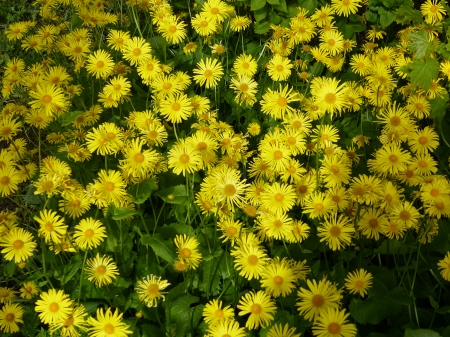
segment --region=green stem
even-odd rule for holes
[[[79,289],[78,300],[78,304],[80,303],[81,293],[82,282],[83,278],[83,274],[86,261],[87,258],[88,250],[86,250],[85,253],[83,260],[83,262],[80,277]]]

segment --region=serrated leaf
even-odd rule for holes
[[[405,0],[403,4],[399,7],[395,13],[395,21],[400,24],[407,24],[411,23],[416,24],[422,22],[423,20],[421,12],[418,10],[414,9],[414,4],[412,0]]]
[[[141,244],[150,246],[153,250],[155,254],[165,260],[165,261],[170,263],[174,261],[176,257],[176,254],[172,242],[164,240],[160,234],[156,234],[152,236],[148,235],[142,236],[141,240]]]
[[[431,106],[431,112],[430,117],[434,120],[437,125],[441,124],[444,117],[445,116],[448,105],[449,98],[449,94],[446,92],[444,96],[441,98],[442,97],[437,97],[429,101]]]
[[[431,41],[430,43],[427,32],[425,30],[421,30],[413,34],[412,32],[409,36],[409,37],[411,41],[409,45],[409,49],[414,53],[414,58],[419,59],[426,57],[428,57],[433,50],[434,52],[434,45]]]
[[[406,329],[404,337],[440,337],[442,336],[438,333],[434,331],[426,329],[417,329],[419,330]]]
[[[258,10],[264,7],[266,3],[266,0],[251,0],[251,10],[253,11]]]
[[[423,90],[429,90],[432,84],[432,81],[438,77],[439,69],[439,62],[434,59],[428,59],[426,62],[422,60],[417,60],[410,64],[410,67],[412,70],[409,75],[412,84],[419,84]]]
[[[139,183],[134,185],[130,187],[127,191],[127,193],[131,196],[133,200],[136,204],[140,204],[146,201],[150,196],[152,192],[153,191],[157,189],[156,180],[152,178]]]

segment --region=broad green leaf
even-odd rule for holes
[[[434,59],[428,59],[426,62],[422,60],[417,60],[413,62],[410,66],[412,70],[409,75],[412,84],[419,84],[423,90],[429,90],[432,84],[432,81],[438,77],[439,69],[439,62]]]
[[[378,20],[378,15],[375,13],[369,10],[365,13],[366,19],[370,22],[377,22]]]
[[[182,204],[187,200],[188,196],[186,188],[186,185],[177,185],[157,192],[156,194],[167,203],[176,204]]]
[[[191,321],[194,317],[192,316],[194,312],[191,308],[191,304],[198,302],[199,298],[188,294],[186,295],[180,296],[169,302],[166,308],[166,313],[168,314],[168,318],[169,324],[175,324],[175,336],[186,336],[191,327],[191,322],[194,326],[194,321]],[[198,319],[198,312],[195,317]]]
[[[287,7],[286,0],[279,0],[279,4],[275,5],[273,5],[273,9],[274,8],[279,11],[285,12],[286,13],[288,12]]]
[[[437,97],[429,101],[431,106],[431,111],[430,118],[434,119],[436,125],[440,125],[446,113],[446,111],[448,104],[449,99],[449,95],[446,91],[444,97]]]
[[[378,324],[386,318],[391,317],[398,315],[401,311],[401,306],[392,301],[386,296],[372,296],[365,300],[357,299],[353,299],[349,307],[350,308],[350,312],[355,321],[362,324]]]
[[[130,210],[125,208],[121,208],[115,207],[113,211],[113,214],[112,219],[115,220],[120,220],[125,219],[134,215],[138,214],[140,213],[135,210]]]
[[[409,48],[414,54],[414,58],[419,59],[426,57],[428,57],[433,50],[434,52],[434,45],[431,41],[430,43],[427,32],[425,30],[421,30],[416,33],[410,33],[409,37],[411,41],[409,44]]]
[[[60,124],[61,122],[61,126],[66,126],[71,124],[72,123],[80,116],[85,112],[82,111],[66,111],[68,112],[64,112],[59,118]]]
[[[264,7],[262,8],[253,12],[256,22],[258,22],[265,19],[267,16],[267,9]]]
[[[393,22],[395,18],[395,14],[392,12],[387,11],[383,9],[381,9],[378,11],[380,15],[380,24],[382,28],[386,28],[387,27]]]
[[[300,7],[307,9],[309,14],[312,15],[317,7],[318,5],[318,4],[317,0],[297,0],[297,4],[298,3]]]
[[[382,0],[383,5],[388,8],[389,8],[393,7],[394,3],[394,0]]]
[[[255,11],[264,7],[266,3],[266,0],[251,0],[251,10],[254,11]]]
[[[279,5],[280,3],[280,1],[278,0],[267,0],[267,4],[268,3],[272,5]]]
[[[176,256],[175,250],[172,241],[168,241],[164,240],[160,234],[156,234],[152,236],[147,235],[142,236],[141,241],[142,244],[150,246],[153,250],[155,254],[160,257],[167,262],[171,263],[175,260]]]
[[[262,22],[260,23],[256,23],[255,26],[255,32],[258,34],[264,34],[270,30],[270,23],[268,22]]]
[[[198,286],[200,290],[206,294],[214,293],[215,290],[220,289],[220,275],[219,270],[218,259],[215,257],[208,261],[204,261],[200,270],[200,277],[201,281]]]
[[[150,196],[152,192],[153,191],[157,189],[156,179],[152,178],[139,183],[134,185],[130,187],[127,191],[128,194],[132,197],[133,201],[137,204],[141,204],[147,200]]]
[[[417,329],[419,330],[406,329],[404,337],[440,337],[442,336],[438,333],[434,331],[426,329]]]
[[[6,263],[4,264],[2,268],[5,275],[9,277],[11,277],[13,276],[16,264],[14,261],[10,261],[12,262]]]

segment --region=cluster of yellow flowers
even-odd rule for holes
[[[26,189],[43,200],[43,206],[31,216],[9,210],[0,211],[0,244],[3,260],[15,262],[21,268],[35,269],[35,253],[40,249],[44,260],[47,248],[55,254],[85,254],[80,279],[85,277],[97,287],[110,286],[121,273],[113,258],[98,251],[110,231],[101,220],[111,207],[133,211],[137,208],[127,188],[169,172],[186,177],[186,192],[203,218],[202,224],[188,223],[198,228],[211,216],[224,248],[230,250],[236,273],[248,281],[255,281],[263,290],[246,292],[238,301],[239,316],[249,315],[245,327],[252,330],[271,325],[277,310],[276,299],[298,291],[298,313],[312,323],[314,336],[356,336],[356,326],[348,321],[349,314],[341,306],[345,290],[325,277],[319,280],[311,279],[307,260],[274,256],[266,247],[275,243],[301,247],[301,243],[314,234],[334,252],[355,246],[356,239],[401,239],[409,232],[422,244],[430,243],[438,233],[440,218],[450,217],[450,180],[440,173],[434,151],[439,147],[439,135],[432,126],[425,126],[432,109],[430,101],[448,94],[440,82],[450,78],[450,60],[440,61],[441,77],[432,80],[428,91],[408,81],[405,68],[415,60],[409,49],[411,34],[425,30],[428,42],[439,44],[439,26],[447,12],[436,0],[428,0],[420,7],[426,23],[400,30],[396,46],[377,46],[387,33],[377,27],[367,30],[363,44],[348,38],[337,28],[335,17],[348,17],[362,8],[363,0],[334,0],[311,13],[300,7],[288,26],[272,25],[269,37],[256,54],[246,53],[242,41],[242,53],[227,53],[233,47],[216,39],[217,34],[237,35],[238,46],[253,20],[238,13],[239,6],[220,0],[207,0],[192,14],[189,6],[189,26],[166,0],[128,0],[126,14],[117,6],[104,1],[40,0],[40,16],[54,25],[25,21],[11,24],[4,33],[13,42],[20,40],[23,50],[43,60],[30,64],[15,56],[7,62],[2,79],[2,96],[11,101],[0,108],[0,196],[22,200],[20,193]],[[25,281],[20,289],[22,299],[33,301],[42,323],[64,336],[76,337],[86,331],[92,336],[124,336],[131,333],[118,311],[98,309],[96,318],[90,317],[82,304],[56,288],[40,289],[33,282]],[[246,336],[247,332],[235,319],[234,310],[215,298],[207,303],[202,313],[210,337]],[[203,258],[197,238],[184,234],[173,237],[177,255],[171,265],[176,272],[200,269]],[[5,332],[18,332],[24,309],[14,301],[17,292],[12,288],[0,288],[0,329]],[[155,308],[171,284],[161,276],[152,274],[136,281],[135,291],[143,305]],[[366,296],[373,276],[363,269],[348,273],[344,283],[348,294]],[[241,116],[230,122],[231,113],[222,110],[221,97],[226,89],[233,94],[227,106],[244,113],[260,108],[261,113],[241,126]],[[348,116],[362,123],[360,129],[351,131],[353,139],[342,140],[339,127]],[[84,184],[74,178],[74,166],[81,163],[93,171],[96,178]],[[288,325],[274,324],[266,336],[300,336]],[[377,140],[364,135],[363,118],[380,126]],[[60,9],[70,9],[82,23],[76,29],[60,15]],[[450,252],[439,264],[443,278],[450,281]],[[358,80],[346,81],[333,76],[346,66]],[[148,97],[135,109],[135,93],[140,90]],[[310,63],[329,72],[327,76],[318,76]],[[210,44],[212,51],[204,52],[202,46]],[[143,28],[140,15],[149,19]],[[131,21],[138,29],[131,34]],[[144,38],[147,29],[152,38]],[[28,206],[21,200],[20,209]],[[361,170],[362,159],[367,169]]]

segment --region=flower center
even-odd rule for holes
[[[106,334],[113,334],[115,330],[115,327],[111,324],[107,323],[109,324],[107,324],[104,326],[104,330]]]
[[[330,235],[334,237],[338,237],[340,235],[341,231],[341,230],[338,226],[334,226],[330,228]]]
[[[230,184],[229,184],[224,187],[224,194],[231,197],[231,196],[235,195],[236,191],[236,189],[234,185]]]
[[[183,248],[180,253],[182,254],[180,255],[184,258],[189,258],[191,255],[191,250],[187,248]]]
[[[5,317],[6,321],[11,322],[13,322],[15,317],[13,313],[7,313]]]
[[[112,192],[113,191],[115,187],[114,183],[110,182],[107,182],[105,185],[105,189],[110,192]]]
[[[319,295],[315,295],[312,299],[312,302],[313,306],[317,307],[321,307],[324,303],[325,301],[323,296],[318,294]]]
[[[10,178],[7,176],[5,176],[0,179],[0,183],[3,185],[8,185],[10,181]]]
[[[400,117],[396,116],[395,116],[391,118],[390,121],[391,125],[394,126],[399,126],[401,122],[401,121]]]
[[[247,260],[249,264],[249,265],[254,266],[258,264],[258,260],[259,260],[257,256],[253,255],[249,255],[251,256],[248,256]]]
[[[276,275],[273,279],[274,284],[278,285],[278,286],[282,284],[283,284],[283,279],[282,277],[277,275],[277,277]]]
[[[154,284],[150,285],[149,285],[147,289],[147,293],[152,296],[154,296],[158,294],[159,290],[159,289],[158,285]]]
[[[278,202],[282,202],[284,198],[284,195],[281,193],[277,193],[276,195],[275,193],[274,199]]]
[[[96,273],[100,275],[104,275],[105,274],[107,270],[105,266],[101,265],[96,268]]]
[[[285,97],[279,97],[277,100],[277,102],[278,106],[283,107],[285,107],[286,106],[288,101],[287,100]]]
[[[400,219],[404,220],[402,221],[406,221],[410,220],[411,216],[411,214],[406,210],[402,210],[404,211],[401,211],[399,215]]]
[[[52,224],[50,223],[46,223],[45,226],[45,230],[49,232],[52,232],[54,228]]]
[[[52,313],[58,312],[59,308],[59,307],[58,303],[54,302],[50,304],[49,307],[49,311],[54,312]]]
[[[239,86],[239,90],[243,92],[244,92],[248,91],[249,87],[246,83],[241,83]]]
[[[326,93],[324,100],[325,98],[326,103],[330,104],[334,104],[336,100],[336,95],[333,93],[328,93],[327,95]]]
[[[210,69],[206,70],[204,73],[204,76],[207,78],[211,77],[213,73],[212,74],[212,70],[208,70]]]
[[[13,248],[17,250],[18,250],[24,247],[24,242],[21,240],[15,240],[13,243]]]
[[[277,64],[276,69],[278,72],[282,72],[284,69],[283,65],[278,65]]]
[[[262,312],[262,308],[260,304],[256,304],[256,303],[252,305],[251,310],[252,314],[256,314],[257,315],[261,313]]]
[[[333,323],[335,322],[328,324],[328,332],[333,335],[338,334],[340,331],[340,325],[337,323]],[[343,1],[347,1],[349,0],[345,0]]]
[[[145,156],[141,153],[136,153],[134,156],[134,161],[139,164],[143,163],[145,159]]]
[[[378,225],[378,221],[375,219],[371,219],[370,221],[369,219],[368,225],[369,223],[369,227],[374,228],[376,228]]]
[[[186,154],[182,154],[179,159],[180,163],[185,164],[189,163],[189,159],[190,159],[188,155]]]
[[[142,52],[140,48],[135,48],[133,51],[133,55],[137,57],[141,55]]]
[[[49,95],[44,95],[42,98],[42,102],[46,104],[48,104],[52,102],[52,97]]]
[[[173,34],[174,33],[177,31],[177,27],[172,25],[173,26],[170,26],[168,30],[169,30],[169,32]]]
[[[322,203],[318,203],[314,205],[314,209],[317,211],[322,211],[324,209],[324,205]]]
[[[94,236],[94,232],[93,229],[87,229],[85,232],[85,236],[89,238],[93,237]]]
[[[276,150],[273,155],[274,157],[274,159],[279,160],[283,158],[283,154],[282,151],[278,150]]]

